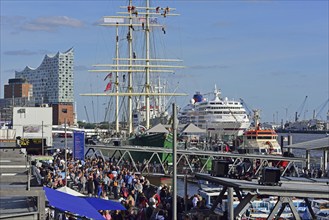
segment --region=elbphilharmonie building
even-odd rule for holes
[[[26,80],[33,85],[33,92],[35,99],[36,104],[51,103],[73,103],[74,99],[74,76],[73,72],[74,62],[74,52],[72,48],[67,51],[63,53],[58,52],[57,54],[53,56],[45,55],[45,56],[40,66],[36,68],[31,68],[27,66],[22,72],[15,71],[15,78],[22,78]]]
[[[53,107],[53,124],[63,124],[65,119],[71,125],[74,121],[73,111],[74,95],[74,50],[72,48],[64,52],[59,52],[54,55],[46,55],[39,67],[35,68],[27,67],[22,71],[15,71],[15,78],[21,78],[26,80],[33,85],[33,94],[36,105],[40,105],[47,104]]]

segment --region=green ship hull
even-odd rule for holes
[[[171,133],[167,134],[159,133],[154,134],[156,135],[147,135],[136,137],[133,138],[129,140],[129,144],[132,145],[150,147],[161,147],[165,148],[172,149],[173,144],[172,135]],[[153,153],[154,152],[130,152],[133,158],[137,163],[137,161],[143,164],[144,160],[149,160]],[[159,156],[161,160],[161,162],[163,162],[167,161],[168,163],[172,163],[172,154],[164,153],[159,153]],[[154,163],[154,160],[156,163],[160,162],[158,157],[156,155],[151,159],[150,163]]]

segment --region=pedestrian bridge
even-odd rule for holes
[[[305,158],[288,157],[265,155],[242,154],[205,150],[200,150],[193,148],[191,149],[177,149],[177,174],[180,175],[193,174],[197,172],[204,173],[209,173],[212,168],[212,161],[220,159],[232,161],[229,172],[233,171],[238,164],[246,159],[253,162],[254,168],[254,175],[258,175],[264,166],[280,166],[284,161],[286,165],[282,172],[282,176],[292,171],[298,176],[296,164],[304,163]],[[172,149],[155,147],[135,146],[120,146],[98,145],[87,145],[86,147],[85,156],[99,156],[112,161],[115,165],[124,166],[129,166],[130,170],[134,170],[143,174],[168,175],[172,174],[173,167],[171,166],[172,162]]]

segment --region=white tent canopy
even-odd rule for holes
[[[146,133],[164,133],[168,134],[170,132],[160,123],[155,126],[146,131]]]
[[[201,129],[193,124],[191,123],[187,125],[182,131],[182,133],[206,133],[206,130],[205,129]]]

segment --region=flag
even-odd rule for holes
[[[144,17],[139,17],[138,19],[139,23],[146,23],[146,18]]]
[[[104,81],[108,78],[112,78],[112,72],[110,72],[104,79]]]
[[[111,89],[112,82],[109,82],[106,87],[104,91],[105,92]]]
[[[150,18],[150,24],[157,24],[158,22],[157,18]]]

